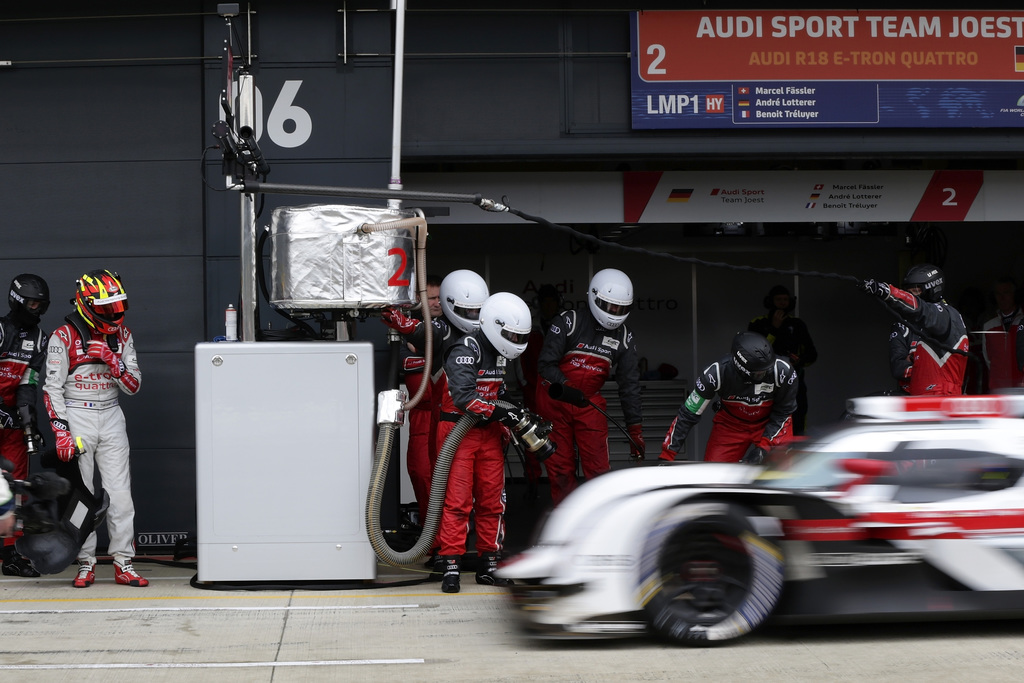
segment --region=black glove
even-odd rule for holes
[[[744,464],[759,465],[763,463],[766,456],[766,451],[755,444],[751,444],[744,455],[739,462]]]
[[[0,428],[9,429],[19,428],[21,424],[16,408],[0,403]]]
[[[890,298],[890,285],[881,281],[877,281],[873,279],[862,280],[861,287],[867,293],[883,300]]]
[[[556,400],[569,403],[577,407],[586,407],[590,403],[579,389],[563,384],[553,382],[549,388],[549,396]]]

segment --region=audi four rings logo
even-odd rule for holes
[[[455,359],[456,364],[461,365],[472,365],[474,361],[472,357],[460,356]]]

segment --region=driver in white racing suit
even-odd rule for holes
[[[132,333],[122,322],[129,304],[119,276],[110,270],[94,270],[79,278],[74,304],[77,310],[66,317],[66,323],[55,330],[48,343],[44,400],[55,437],[58,457],[65,462],[77,458],[84,484],[93,492],[94,470],[98,468],[102,486],[110,498],[106,519],[109,538],[108,552],[114,558],[115,582],[132,586],[146,586],[149,582],[134,570],[134,504],[132,499],[129,460],[130,451],[124,417],[118,403],[118,393],[136,394],[141,387],[141,378]],[[86,540],[78,554],[79,571],[73,583],[74,587],[88,587],[95,581],[96,535],[94,531]]]

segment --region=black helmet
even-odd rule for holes
[[[50,302],[48,286],[44,279],[34,274],[22,274],[15,277],[11,282],[9,294],[9,304],[14,319],[23,326],[33,326],[38,325],[40,318],[47,310]],[[39,305],[35,308],[28,307],[30,300],[38,301]]]
[[[917,264],[909,268],[904,278],[903,285],[904,289],[915,287],[921,288],[920,298],[927,302],[936,303],[943,300],[944,284],[944,276],[942,270],[932,264]]]
[[[773,365],[775,357],[772,347],[765,337],[755,332],[741,332],[736,335],[733,341],[731,354],[733,362],[748,383],[754,383],[762,381]]]

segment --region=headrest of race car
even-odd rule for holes
[[[859,417],[894,420],[918,421],[955,418],[1024,418],[1024,394],[1002,394],[1000,395],[964,396],[873,396],[848,399],[848,412]]]

